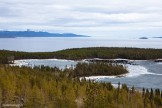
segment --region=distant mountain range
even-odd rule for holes
[[[88,37],[90,36],[79,35],[71,33],[62,33],[64,34],[56,33],[52,33],[40,31],[38,32],[34,31],[30,31],[28,30],[26,31],[0,31],[0,38],[9,38],[24,37]]]

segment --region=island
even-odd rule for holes
[[[152,37],[155,38],[162,38],[162,37]]]
[[[141,37],[138,39],[149,39],[146,37]]]
[[[156,59],[155,62],[162,62],[162,59]]]

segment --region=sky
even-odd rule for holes
[[[57,33],[73,33],[92,36],[95,37],[104,37],[111,38],[109,37],[120,38],[124,37],[127,38],[150,37],[162,36],[162,0],[0,0],[0,30],[26,30],[28,29],[38,31],[45,31]]]

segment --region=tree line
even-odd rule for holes
[[[14,56],[14,58],[15,60],[20,59],[51,59],[49,58],[65,59],[77,60],[93,58],[112,59],[118,58],[129,59],[140,60],[157,59],[162,58],[162,49],[150,49],[132,48],[121,48],[97,47],[93,47],[89,48],[79,48],[69,49],[53,52],[22,52],[14,51],[0,50],[0,64],[4,63],[8,63],[8,57]]]
[[[127,68],[122,65],[120,65],[112,63],[101,63],[103,62],[99,63],[95,63],[96,62],[92,63],[78,63],[75,68],[73,72],[73,76],[81,77],[90,76],[94,76],[103,75],[107,76],[120,75],[128,73]]]

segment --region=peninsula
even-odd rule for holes
[[[24,37],[88,37],[90,36],[81,35],[70,33],[52,33],[41,31],[31,31],[28,29],[25,31],[0,31],[0,38],[9,38]]]

